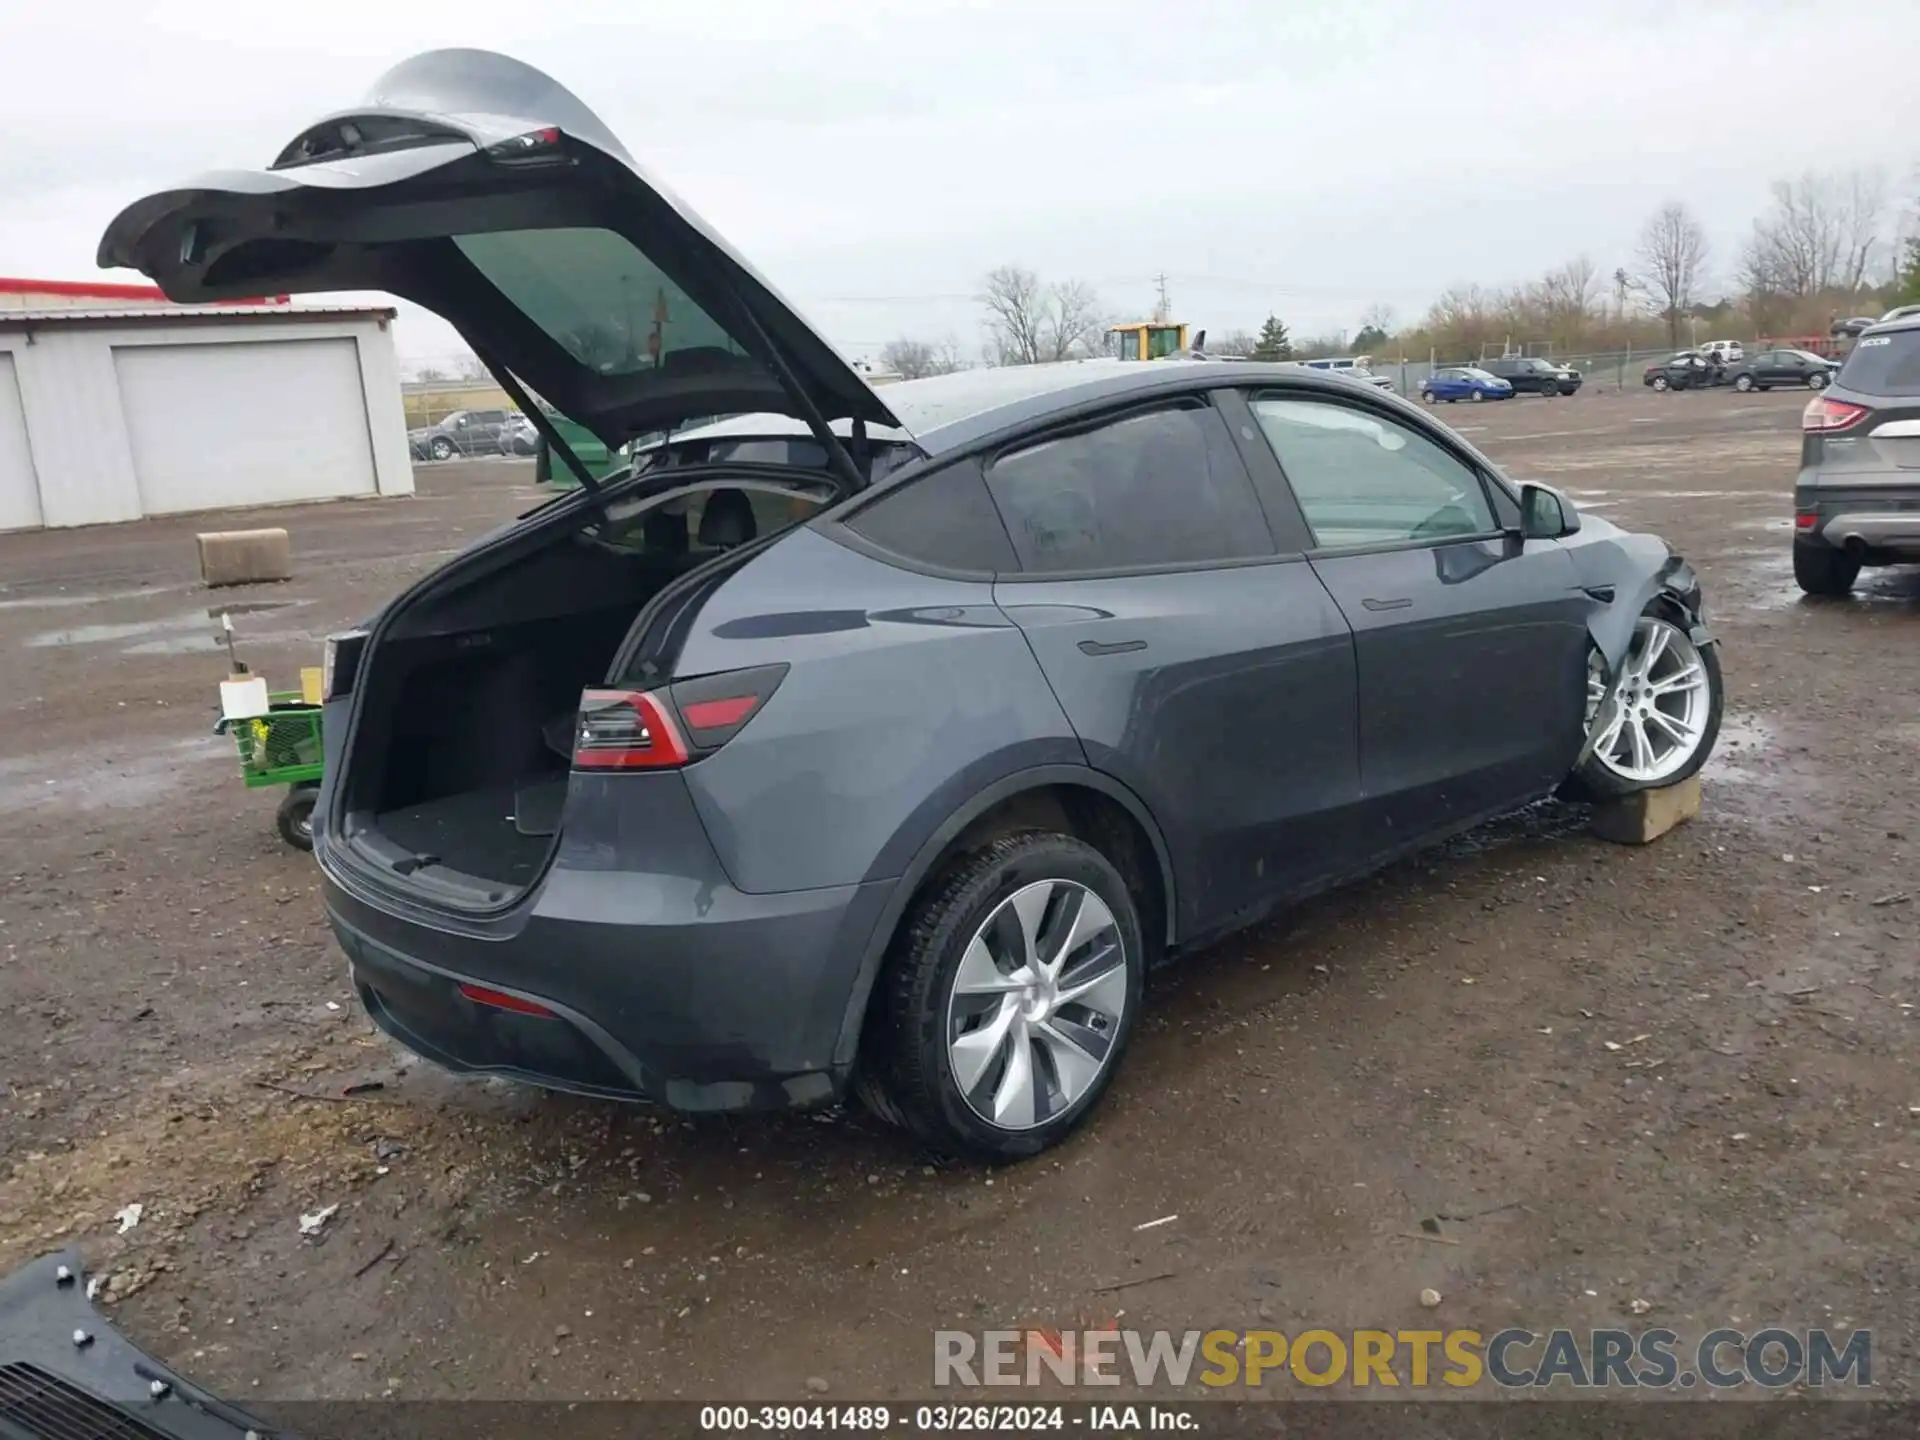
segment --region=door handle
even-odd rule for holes
[[[1119,654],[1147,649],[1147,641],[1137,639],[1107,643],[1088,640],[1079,641],[1078,647],[1084,654],[1095,657]]]
[[[1410,608],[1413,604],[1412,598],[1408,597],[1386,599],[1364,598],[1361,603],[1366,610],[1377,612]]]

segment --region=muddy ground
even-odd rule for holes
[[[1520,400],[1447,413],[1517,476],[1555,480],[1601,514],[1665,534],[1702,570],[1724,650],[1729,716],[1699,821],[1642,851],[1597,842],[1564,810],[1514,820],[1320,901],[1165,976],[1104,1113],[1057,1155],[997,1173],[932,1165],[894,1135],[853,1116],[699,1123],[443,1077],[396,1052],[357,1012],[319,910],[312,864],[274,836],[272,792],[246,792],[210,723],[222,672],[208,607],[236,607],[243,659],[290,685],[328,630],[354,620],[451,549],[537,499],[524,466],[498,461],[423,468],[417,499],[276,510],[300,557],[294,583],[216,596],[195,587],[191,520],[0,538],[0,1015],[0,1267],[72,1242],[109,1278],[104,1303],[137,1341],[240,1399],[446,1396],[791,1398],[911,1396],[929,1389],[933,1330],[1109,1320],[1147,1327],[1624,1325],[1873,1327],[1876,1380],[1904,1396],[1920,1359],[1920,1089],[1914,1063],[1920,958],[1920,574],[1877,572],[1845,603],[1802,600],[1788,574],[1789,498],[1802,396],[1707,393]],[[316,1239],[301,1236],[301,1215],[339,1206]]]

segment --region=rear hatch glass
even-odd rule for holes
[[[1887,396],[1920,396],[1920,327],[1881,334],[1867,334],[1859,339],[1840,371],[1838,381],[1845,388],[1868,395]]]

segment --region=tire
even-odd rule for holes
[[[1652,388],[1657,392],[1665,392],[1671,388],[1671,383],[1668,377],[1664,375],[1656,375],[1650,382]]]
[[[276,816],[276,826],[282,839],[295,848],[310,852],[313,847],[311,816],[318,793],[317,785],[303,784],[292,786],[280,803]]]
[[[1733,381],[1733,388],[1742,393],[1753,391],[1756,387],[1756,382],[1750,374],[1742,374]]]
[[[931,881],[909,910],[889,952],[870,1021],[859,1094],[879,1117],[904,1126],[932,1148],[971,1159],[1004,1160],[1034,1156],[1059,1142],[1092,1112],[1119,1065],[1140,1009],[1146,957],[1138,910],[1121,874],[1102,853],[1072,835],[1029,830],[1000,838]],[[1012,989],[1023,942],[1022,908],[1037,930],[1041,960],[1064,926],[1097,925],[1056,961],[1067,985],[1082,984],[1094,1007],[1069,999],[1044,1017],[1046,1029],[1026,1006],[1050,1004],[1049,996]],[[1070,1035],[1105,1043],[1097,1058],[1069,1042]],[[979,988],[969,998],[957,992],[963,963]],[[997,1031],[1000,1036],[962,1051],[961,1042]],[[1111,962],[1088,985],[1089,971],[1103,956]],[[955,1066],[974,1068],[964,1079]]]
[[[1810,389],[1816,391],[1823,390],[1829,382],[1828,377],[1823,373],[1816,372],[1808,376],[1807,384]]]
[[[1725,690],[1716,645],[1695,646],[1676,616],[1657,603],[1641,615],[1627,654],[1628,679],[1624,685],[1627,714],[1614,725],[1612,734],[1574,770],[1566,789],[1575,798],[1602,800],[1677,785],[1696,774],[1712,752],[1721,725]],[[1589,656],[1589,707],[1596,706],[1606,686],[1597,650]],[[1690,665],[1698,665],[1699,684],[1661,690],[1662,682],[1673,682]],[[1660,640],[1651,672],[1635,672],[1656,636]],[[1648,766],[1638,765],[1640,752],[1631,735],[1636,729],[1649,747]],[[1683,742],[1671,726],[1691,732]]]
[[[1470,402],[1477,403],[1483,402],[1484,397],[1483,392],[1477,389],[1470,393]]]
[[[1793,570],[1796,581],[1803,592],[1816,596],[1841,596],[1850,592],[1858,576],[1861,565],[1859,559],[1843,551],[1824,544],[1797,544],[1793,545]]]
[[[430,443],[429,452],[433,460],[442,462],[452,459],[456,453],[453,444],[447,439],[439,436]]]
[[[1436,402],[1436,398],[1434,394],[1431,390],[1421,390],[1421,397],[1426,404],[1432,407]]]

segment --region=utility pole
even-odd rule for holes
[[[1157,292],[1157,299],[1153,319],[1155,323],[1166,323],[1171,309],[1166,274],[1162,272],[1155,277]]]

